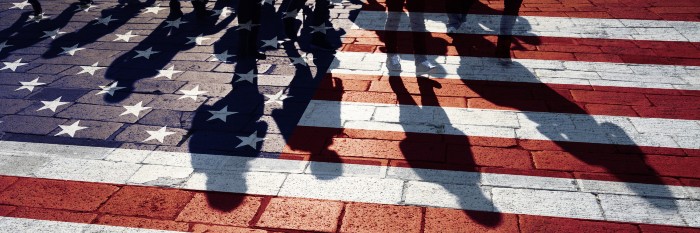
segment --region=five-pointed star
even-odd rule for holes
[[[126,88],[124,87],[119,87],[117,86],[118,82],[115,82],[107,86],[99,86],[102,90],[96,93],[96,95],[105,94],[105,93],[111,96],[113,96],[115,91]]]
[[[239,27],[235,30],[248,30],[248,31],[252,30],[252,27],[260,25],[258,24],[254,24],[253,25],[252,20],[251,20],[247,22],[242,24],[239,24]]]
[[[118,37],[112,41],[115,41],[122,40],[126,42],[129,42],[130,38],[138,36],[139,35],[133,35],[132,32],[134,31],[128,31],[127,33],[123,34],[114,34]]]
[[[0,43],[0,51],[1,51],[5,48],[10,47],[13,45],[9,45],[8,46],[7,41],[2,41],[4,42]]]
[[[146,50],[135,50],[135,52],[139,55],[134,56],[133,58],[143,57],[147,59],[150,59],[150,57],[152,54],[159,53],[158,51],[153,51],[151,46]]]
[[[148,140],[154,140],[154,139],[162,143],[164,142],[164,138],[167,136],[174,134],[176,132],[168,132],[166,126],[163,126],[163,127],[156,131],[146,131],[150,136],[142,142],[150,141]]]
[[[173,74],[179,73],[183,71],[180,71],[174,70],[174,65],[171,65],[171,67],[165,70],[158,70],[159,74],[153,78],[155,78],[162,77],[160,76],[165,77],[169,79],[172,79]]]
[[[60,28],[52,31],[43,31],[43,32],[45,35],[40,38],[45,38],[50,37],[51,39],[55,39],[58,35],[63,34],[67,33],[66,32],[62,32],[61,33]]]
[[[74,56],[75,52],[82,50],[84,50],[84,48],[80,48],[79,49],[78,44],[73,45],[75,46],[69,47],[61,47],[64,51],[59,54],[66,54],[72,56]]]
[[[288,12],[283,12],[283,16],[282,19],[289,18],[296,18],[297,14],[298,16],[299,11],[298,8],[297,10],[293,10]]]
[[[180,25],[183,24],[187,23],[187,21],[182,21],[181,18],[178,18],[178,19],[170,21],[164,21],[168,24],[163,28],[174,27],[179,29]]]
[[[68,134],[68,136],[73,137],[75,136],[75,132],[82,129],[86,129],[89,127],[81,126],[80,125],[80,120],[79,120],[70,125],[58,125],[58,127],[61,127],[61,132],[59,132],[55,135],[53,136],[57,136],[63,134]]]
[[[82,69],[77,75],[85,73],[87,73],[91,75],[95,75],[93,74],[98,70],[106,68],[104,67],[97,67],[97,66],[99,62],[95,62],[95,63],[89,66],[80,66],[81,70]]]
[[[278,40],[276,36],[271,39],[267,40],[261,40],[263,43],[264,44],[260,47],[263,48],[270,46],[268,47],[278,48],[279,41]]]
[[[20,83],[22,86],[15,91],[19,90],[26,89],[32,92],[36,86],[43,85],[47,84],[38,82],[39,78],[37,78],[29,82],[20,82]]]
[[[162,7],[161,8],[159,3],[158,5],[157,5],[153,7],[147,7],[145,11],[144,10],[144,14],[151,12],[150,13],[158,14],[160,10],[163,10],[167,8]]]
[[[255,149],[257,148],[257,143],[264,140],[264,138],[258,138],[257,135],[257,131],[254,131],[251,135],[246,137],[244,136],[237,136],[238,139],[241,140],[241,144],[240,142],[236,147],[237,148],[245,146],[249,146]]]
[[[20,66],[22,66],[27,64],[29,63],[21,63],[22,58],[19,58],[19,59],[13,62],[3,62],[4,66],[5,65],[2,69],[1,67],[0,70],[10,69],[11,70],[14,72]]]
[[[34,16],[36,15],[31,15],[27,20],[27,22],[32,22],[37,23],[43,20],[46,20],[50,18],[50,16],[49,15],[45,15],[41,14],[42,15]]]
[[[211,39],[207,37],[203,37],[203,34],[201,34],[195,37],[186,37],[190,40],[185,44],[189,44],[194,43],[197,45],[201,45],[204,40],[206,40]]]
[[[264,94],[266,95],[263,95],[269,99],[267,100],[266,100],[264,104],[275,103],[279,103],[277,104],[283,105],[283,100],[287,99],[288,98],[292,96],[285,95],[282,90],[277,93],[273,95]]]
[[[100,24],[104,24],[102,25],[108,26],[108,25],[111,21],[115,21],[118,19],[112,19],[112,16],[110,15],[102,18],[95,18],[98,20],[92,25]]]
[[[198,96],[198,95],[206,93],[206,91],[200,91],[199,88],[199,84],[192,89],[190,90],[181,90],[179,91],[183,93],[183,95],[177,99],[189,98],[196,101]]]
[[[238,113],[236,112],[229,112],[228,110],[228,106],[224,106],[221,110],[215,111],[210,110],[209,112],[213,115],[211,117],[206,120],[208,121],[218,119],[222,120],[224,122],[228,121],[226,120],[227,116],[232,115]]]
[[[252,70],[247,73],[235,73],[235,75],[237,75],[241,78],[237,80],[234,82],[247,81],[251,83],[254,83],[254,80],[257,76],[258,75],[254,73],[254,70]]]
[[[128,105],[122,106],[127,110],[119,115],[121,116],[124,115],[131,114],[137,117],[138,118],[140,114],[140,112],[151,108],[152,107],[144,107],[143,105],[143,101],[140,101],[140,102],[132,106],[126,106]]]
[[[44,106],[36,110],[36,111],[40,111],[46,109],[48,109],[54,112],[56,112],[57,107],[61,106],[62,105],[68,104],[70,102],[62,102],[60,101],[62,97],[62,96],[52,101],[41,101],[42,104],[44,104]]]
[[[273,0],[261,0],[260,3],[261,6],[267,4],[273,5]]]
[[[230,7],[225,7],[220,10],[214,10],[214,14],[213,12],[212,16],[216,16],[219,15],[223,17],[226,17],[232,13],[234,13],[233,12]]]
[[[292,63],[291,65],[294,65],[299,64],[304,66],[308,66],[308,65],[304,59],[303,57],[288,57],[291,59]]]
[[[13,3],[12,2],[13,6],[8,9],[11,9],[15,8],[20,9],[25,9],[23,8],[29,5],[32,5],[27,1],[23,1],[25,2]]]
[[[222,53],[216,54],[211,54],[213,57],[208,61],[216,61],[227,62],[228,58],[231,57],[236,56],[234,55],[230,55],[228,54],[228,50],[226,50]]]
[[[311,33],[320,32],[323,34],[326,34],[326,32],[328,29],[332,29],[332,27],[329,27],[324,24],[322,24],[318,26],[310,26],[313,30],[312,29]]]
[[[54,136],[60,136],[58,135],[66,134],[70,136],[70,137],[74,137],[76,131],[88,128],[88,127],[79,126],[80,120],[79,120],[70,125],[59,125],[59,126],[62,130]]]

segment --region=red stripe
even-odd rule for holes
[[[569,142],[557,142],[542,140],[525,140],[521,139],[394,132],[371,130],[325,128],[298,126],[286,146],[282,158],[287,159],[305,159],[316,161],[348,163],[448,170],[569,178],[577,177],[585,179],[675,185],[698,186],[700,183],[688,182],[680,182],[680,177],[698,181],[700,175],[695,169],[700,165],[700,158],[685,151],[700,151],[674,148],[645,147]]]
[[[275,231],[296,232],[300,231],[329,232],[419,232],[452,231],[481,232],[485,231],[508,232],[600,232],[604,231],[625,232],[639,232],[638,229],[668,232],[697,231],[692,228],[586,220],[515,214],[469,211],[441,208],[358,203],[336,201],[211,192],[203,192],[156,187],[146,187],[32,178],[0,177],[0,183],[10,186],[0,192],[0,215],[5,216],[57,221],[85,223],[166,230],[202,232],[260,232]],[[86,209],[76,210],[71,206],[85,206],[84,199],[100,201]],[[166,216],[154,216],[145,213],[157,213],[162,212],[173,213]],[[116,210],[110,206],[120,206]]]
[[[503,82],[447,79],[424,79],[359,75],[327,74],[315,94],[314,99],[323,100],[393,104],[472,108],[586,114],[677,119],[700,120],[700,105],[691,103],[700,103],[700,91],[681,91],[670,89],[635,88],[627,87],[609,87],[555,84]]]
[[[524,16],[541,16],[564,17],[631,19],[690,21],[700,21],[700,2],[692,0],[668,1],[650,0],[628,1],[568,1],[536,0],[524,0],[518,14]],[[469,10],[466,6],[461,6],[453,3],[468,2],[470,0],[445,0],[441,1],[432,1],[428,3],[411,5],[401,5],[397,7],[403,7],[403,11],[415,11],[439,13],[447,12],[467,14],[501,14],[504,10],[504,1],[490,1],[484,0],[476,1]],[[390,0],[371,0],[363,6],[362,10],[387,11],[387,2],[399,4],[405,0],[394,1]],[[390,11],[399,11],[397,8]]]
[[[694,42],[651,41],[639,40],[576,38],[553,37],[539,36],[513,36],[509,52],[504,54],[514,58],[552,60],[649,64],[700,66],[700,43]],[[379,31],[351,30],[344,37],[344,45],[340,50],[351,52],[387,52],[387,46],[395,48],[397,53],[479,57],[503,57],[504,55],[498,53],[496,47],[498,36],[494,35],[459,34],[431,33],[427,32]],[[400,40],[387,40],[387,34],[395,32],[394,38],[403,38]],[[395,45],[386,43],[388,41],[396,41]],[[414,48],[419,48],[417,52]]]

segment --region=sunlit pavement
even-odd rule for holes
[[[162,231],[235,232],[700,232],[700,49],[700,1],[494,1],[346,1],[317,2],[263,0],[239,4],[237,0],[210,2],[199,18],[189,2],[182,2],[182,16],[166,1],[98,1],[86,9],[71,1],[43,1],[44,18],[35,19],[29,2],[0,1],[0,217],[0,232],[139,232]]]

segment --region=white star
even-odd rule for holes
[[[158,14],[160,10],[163,10],[167,8],[162,7],[161,8],[159,3],[158,5],[157,5],[153,7],[147,7],[145,12],[144,10],[144,14],[149,13],[151,13]]]
[[[118,37],[112,41],[115,41],[122,40],[126,42],[129,42],[130,38],[138,36],[139,35],[133,35],[132,32],[134,31],[128,31],[127,33],[123,34],[114,34]]]
[[[181,71],[174,70],[174,65],[171,65],[171,67],[165,70],[158,70],[159,74],[153,78],[157,78],[162,76],[168,78],[168,79],[172,79],[173,74],[179,73],[183,72]]]
[[[279,91],[279,92],[273,95],[264,94],[266,95],[263,95],[269,99],[265,101],[265,104],[273,103],[277,103],[281,105],[283,105],[283,100],[284,100],[292,96],[290,96],[283,94],[283,91]]]
[[[62,130],[54,136],[60,136],[58,135],[66,134],[70,136],[70,137],[74,137],[76,131],[81,130],[88,128],[88,127],[79,126],[80,120],[79,120],[70,125],[59,125],[59,126]]]
[[[97,67],[97,66],[99,62],[95,62],[95,63],[89,66],[80,66],[80,67],[82,70],[78,73],[75,75],[84,74],[82,73],[87,73],[91,75],[95,75],[93,74],[98,70],[106,68],[104,67]]]
[[[219,119],[226,123],[227,119],[227,116],[232,115],[238,113],[236,112],[229,112],[228,110],[228,106],[224,106],[221,110],[215,111],[209,111],[212,115],[211,117],[206,120],[208,121],[216,119]]]
[[[89,12],[90,9],[95,8],[98,6],[94,4],[80,4],[76,7],[78,7],[78,9],[74,11],[76,12],[80,11]]]
[[[161,143],[163,143],[165,137],[171,135],[175,133],[176,132],[168,132],[166,126],[163,126],[163,127],[156,131],[146,131],[150,136],[142,142],[150,141],[148,140],[154,140],[154,139],[160,142]]]
[[[220,10],[214,10],[214,14],[213,12],[212,16],[216,16],[219,15],[223,17],[226,17],[232,13],[233,13],[232,9],[229,7],[225,7]]]
[[[140,114],[140,112],[151,108],[152,107],[145,107],[141,104],[143,104],[143,101],[140,101],[140,102],[132,106],[122,106],[127,110],[119,115],[121,116],[124,115],[131,114],[137,117],[138,118]]]
[[[99,86],[102,90],[97,93],[96,94],[96,95],[105,94],[105,93],[111,96],[113,96],[115,91],[126,88],[124,87],[118,87],[117,84],[119,82],[115,82],[107,86]]]
[[[273,0],[261,0],[260,3],[261,6],[267,4],[273,5]]]
[[[251,82],[249,83],[254,83],[254,80],[257,76],[258,75],[254,73],[254,70],[252,70],[247,73],[243,74],[244,73],[235,73],[235,75],[237,75],[241,78],[235,81],[235,82],[246,81]]]
[[[261,47],[261,48],[268,47],[278,48],[279,42],[276,36],[271,39],[267,40],[260,40],[264,43],[263,44]]]
[[[252,20],[242,24],[239,24],[239,27],[235,30],[248,30],[248,31],[252,30],[252,27],[260,25],[258,24],[254,24],[253,25]]]
[[[0,51],[1,51],[5,48],[10,47],[13,45],[9,45],[8,46],[7,41],[2,41],[4,42],[0,43]]]
[[[201,34],[195,37],[186,37],[190,40],[185,44],[189,44],[194,43],[197,45],[201,45],[204,40],[207,40],[211,38],[201,36],[204,34]]]
[[[31,15],[27,20],[27,22],[31,22],[29,21],[36,23],[40,22],[40,21],[49,19],[51,17],[48,15],[41,14],[37,16],[33,15]]]
[[[178,18],[178,19],[171,21],[164,21],[168,24],[163,28],[173,27],[180,29],[179,28],[181,24],[187,23],[187,21],[182,21],[181,18]]]
[[[323,34],[326,34],[326,32],[328,29],[332,29],[332,27],[329,27],[324,24],[322,24],[318,26],[309,26],[313,29],[311,33],[320,32]]]
[[[296,18],[297,14],[298,16],[299,11],[298,8],[297,10],[293,10],[288,12],[284,12],[283,15],[285,15],[281,18],[283,19],[288,18]]]
[[[237,136],[237,138],[241,140],[241,144],[240,142],[236,147],[237,148],[245,146],[249,146],[255,149],[257,149],[257,143],[264,140],[264,138],[258,138],[257,135],[257,131],[254,131],[251,135],[246,137],[242,136]]]
[[[228,54],[228,50],[227,50],[222,53],[216,54],[211,54],[213,57],[208,61],[216,61],[227,62],[228,58],[231,57],[236,56],[234,55],[230,55]]]
[[[134,50],[139,54],[133,57],[134,58],[143,57],[147,59],[150,59],[150,57],[152,54],[159,53],[158,51],[153,51],[151,46],[146,50]]]
[[[206,93],[206,91],[200,91],[199,88],[199,84],[192,89],[190,90],[180,90],[183,94],[182,96],[177,99],[189,98],[192,99],[196,101],[198,95]]]
[[[62,105],[68,104],[70,102],[62,102],[60,101],[62,97],[62,96],[52,101],[41,101],[42,104],[44,104],[44,106],[36,110],[36,111],[40,111],[46,109],[48,109],[52,111],[52,112],[56,112],[57,108]]]
[[[64,51],[59,54],[64,54],[72,56],[74,56],[75,52],[82,50],[84,50],[84,48],[80,48],[79,49],[78,44],[73,45],[75,46],[69,47],[61,47]]]
[[[118,19],[112,19],[112,17],[110,14],[109,16],[101,18],[95,18],[98,20],[92,25],[102,24],[106,26],[112,21],[116,21]]]
[[[29,63],[21,63],[22,58],[19,59],[13,62],[3,62],[5,66],[2,68],[0,68],[0,70],[10,69],[11,70],[14,72],[20,66],[22,66],[27,64]]]
[[[308,66],[308,65],[303,57],[288,57],[292,60],[292,64],[290,65],[294,65],[299,64],[304,66]]]
[[[19,90],[26,89],[32,92],[36,86],[43,85],[47,84],[38,82],[39,78],[37,78],[29,82],[20,82],[20,83],[22,86],[15,91]]]
[[[58,35],[63,34],[67,33],[66,32],[62,32],[61,33],[60,28],[52,31],[43,31],[45,35],[40,38],[45,38],[49,37],[53,39],[55,39]]]
[[[13,3],[12,2],[13,6],[8,9],[18,8],[16,9],[22,9],[27,6],[32,5],[27,1],[23,1],[25,2]]]

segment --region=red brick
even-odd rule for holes
[[[644,183],[657,184],[672,185],[681,186],[682,184],[678,179],[666,177],[659,177],[655,175],[650,176],[636,175],[613,175],[597,173],[578,173],[578,172],[573,175],[578,179],[594,180],[609,181],[621,182]]]
[[[555,52],[545,52],[529,51],[525,52],[519,51],[513,51],[515,58],[522,59],[532,59],[555,60],[575,60],[573,53]]]
[[[538,50],[543,51],[567,52],[570,53],[578,52],[583,53],[601,53],[601,52],[600,48],[596,46],[578,45],[559,45],[543,44],[537,46]]]
[[[209,225],[201,224],[195,224],[193,227],[192,232],[195,233],[264,233],[268,231],[258,229],[242,228],[238,227],[222,226]]]
[[[466,164],[472,164],[485,167],[500,167],[520,169],[533,169],[530,155],[528,151],[521,149],[510,149],[494,147],[467,146],[463,145],[449,145],[447,152],[447,163]]]
[[[533,153],[533,160],[537,169],[568,171],[600,172],[607,173],[614,173],[618,174],[622,173],[649,174],[649,170],[640,156],[636,155],[594,154],[596,153],[575,153],[555,151],[539,151]]]
[[[682,96],[678,95],[674,96],[666,95],[647,95],[648,99],[656,106],[673,107],[681,109],[682,108],[700,108],[699,106],[687,105],[690,103],[700,103],[700,96]]]
[[[18,207],[5,205],[0,205],[0,216],[7,216],[13,211]]]
[[[639,226],[641,230],[641,232],[646,233],[696,233],[700,232],[700,229],[696,228],[684,227],[664,226],[660,225],[652,225],[640,224]]]
[[[608,232],[612,233],[635,232],[639,232],[635,225],[630,224],[626,224],[602,221],[593,221],[561,218],[537,216],[520,215],[520,228],[523,233],[536,232],[566,232],[589,233],[601,233]]]
[[[146,218],[123,216],[105,215],[98,218],[94,223],[103,225],[118,226],[138,228],[143,228],[163,230],[178,231],[186,231],[189,229],[189,225],[186,223],[167,220],[150,219]]]
[[[342,79],[334,77],[332,78],[324,78],[319,85],[319,89],[325,89],[343,91],[353,91],[351,90],[360,91],[364,91],[368,90],[371,82],[368,80],[343,79]]]
[[[386,140],[401,141],[408,140],[406,141],[427,142],[442,142],[442,137],[438,135],[421,133],[401,132],[382,131],[374,130],[352,129],[343,129],[342,134],[347,136],[350,138],[354,138],[361,139],[359,138],[373,139]]]
[[[5,176],[0,176],[0,191],[4,190],[11,185],[16,182],[19,178],[15,177]]]
[[[374,45],[354,44],[349,44],[344,46],[343,51],[348,52],[372,52],[375,50],[376,46]]]
[[[444,135],[445,139],[445,142],[452,144],[471,145],[476,146],[499,147],[509,147],[517,145],[516,139],[512,138],[504,138],[488,137],[470,136],[448,135]]]
[[[444,161],[444,156],[445,148],[443,143],[427,143],[417,142],[397,141],[362,139],[338,138],[334,138],[331,144],[325,154],[329,154],[336,153],[341,156],[372,158],[398,159],[407,160],[440,161]]]
[[[688,108],[672,106],[671,107],[661,106],[633,106],[634,110],[642,117],[653,118],[664,118],[679,119],[696,120],[700,120],[700,108]]]
[[[683,185],[686,186],[696,187],[700,187],[700,179],[693,179],[681,178],[680,180]]]
[[[34,179],[24,178],[19,180],[13,185],[0,194],[0,203],[14,205],[44,208],[84,211],[96,210],[111,194],[118,190],[117,186],[102,184],[68,181],[41,179]]]
[[[273,198],[263,213],[260,219],[255,225],[259,227],[308,231],[333,232],[337,230],[338,221],[343,207],[343,203],[334,201],[327,201],[303,199],[291,198]]]
[[[602,62],[623,62],[623,61],[618,55],[610,54],[587,53],[575,53],[575,59],[573,60],[580,61]]]
[[[425,233],[438,232],[518,232],[517,216],[513,214],[497,213],[457,210],[453,209],[433,208],[427,207],[425,214]]]
[[[691,178],[700,178],[700,172],[698,172],[697,168],[700,167],[700,157],[686,157],[666,156],[662,156],[650,155],[645,157],[646,163],[657,173],[662,176],[686,177]]]
[[[113,195],[99,210],[101,212],[120,215],[153,217],[167,219],[174,219],[189,201],[192,196],[192,192],[174,189],[128,186],[123,188]]]
[[[548,109],[547,105],[545,101],[535,100],[521,100],[517,99],[507,100],[492,100],[481,98],[468,98],[468,107],[471,108],[486,109],[509,110],[532,111],[547,111]]]
[[[59,210],[25,207],[19,208],[10,215],[8,216],[13,217],[26,218],[43,220],[47,220],[67,222],[88,223],[92,222],[97,216],[97,214],[93,213],[78,212]]]
[[[241,226],[245,227],[249,226],[249,222],[253,219],[261,204],[262,197],[245,196],[233,194],[221,193],[197,193],[178,216],[176,221],[209,223],[223,225]]]
[[[389,233],[400,232],[420,232],[422,215],[420,207],[410,206],[402,206],[358,203],[346,204],[345,213],[342,222],[340,232],[355,232],[359,233],[364,232],[368,233],[383,232]]]
[[[625,116],[638,116],[636,112],[629,106],[619,105],[597,104],[586,104],[585,107],[589,114],[600,115],[604,115]]]
[[[650,103],[643,94],[635,93],[623,93],[595,91],[573,90],[571,92],[575,100],[578,101],[588,103],[610,104],[617,105],[650,105]]]

